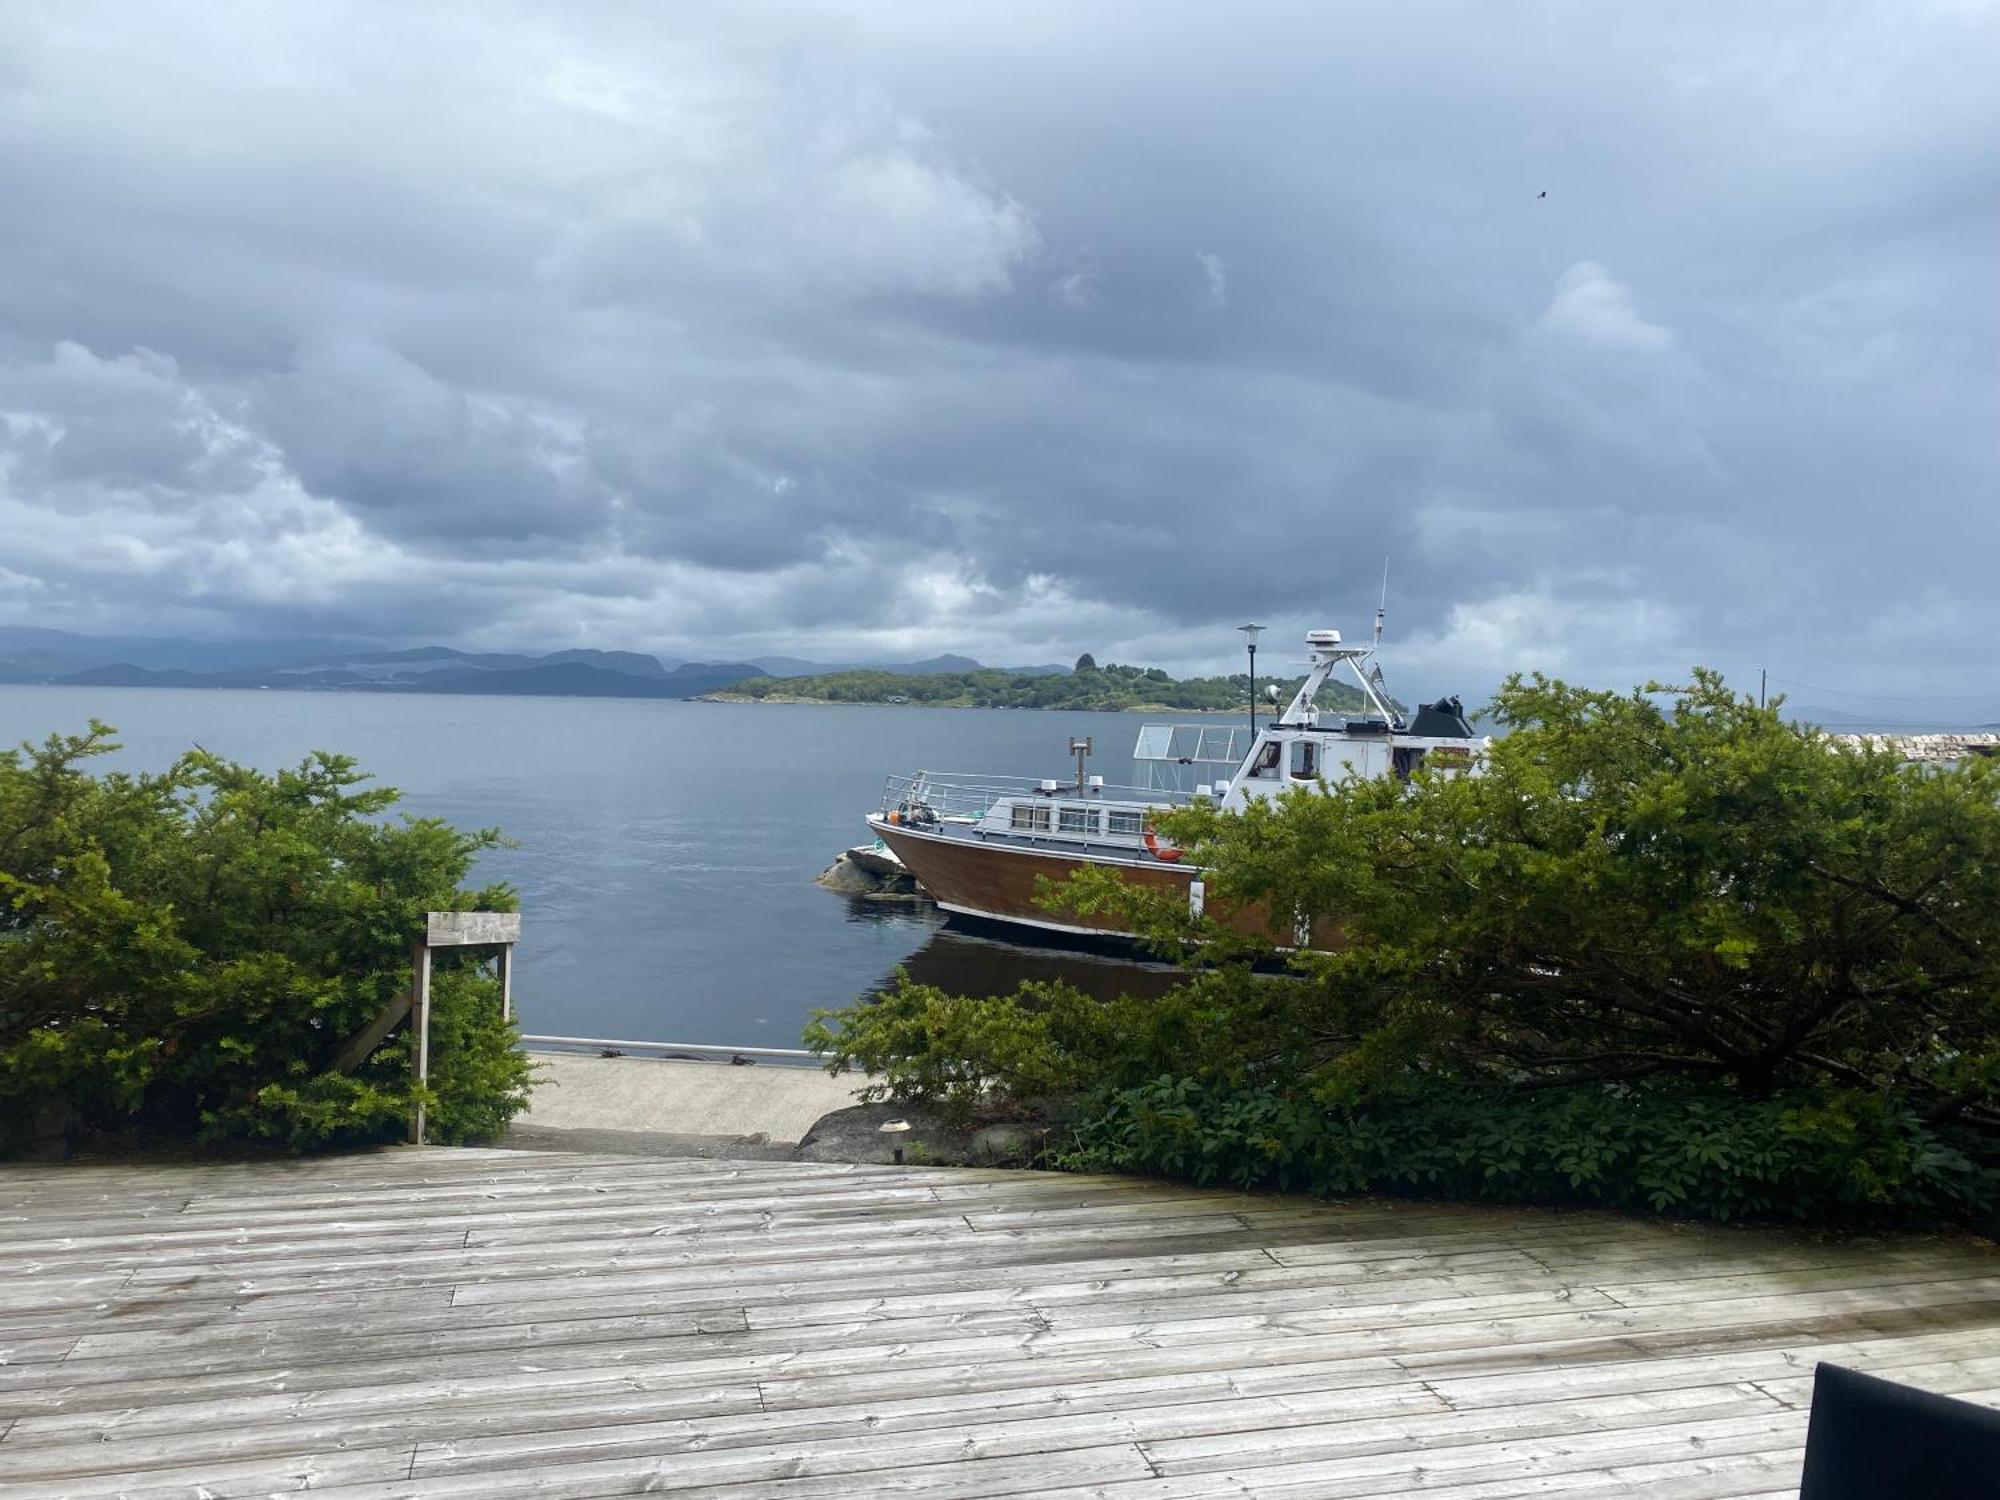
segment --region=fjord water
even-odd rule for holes
[[[810,1009],[845,1003],[884,984],[897,968],[959,992],[1004,993],[1022,978],[1065,977],[1094,993],[1163,988],[1167,970],[957,934],[929,906],[845,898],[812,883],[837,852],[868,837],[861,816],[876,806],[887,774],[919,769],[1072,777],[1066,737],[1090,735],[1098,748],[1089,769],[1115,783],[1133,780],[1130,754],[1142,717],[1123,714],[559,698],[0,686],[0,745],[82,730],[92,715],[115,726],[123,748],[98,766],[159,771],[193,744],[266,771],[294,764],[318,748],[354,756],[376,781],[402,790],[400,811],[472,827],[497,826],[518,845],[484,855],[475,879],[508,881],[518,889],[525,919],[516,975],[523,1030],[536,1033],[741,1045],[794,1046]]]

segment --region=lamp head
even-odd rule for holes
[[[1254,646],[1259,636],[1266,627],[1259,624],[1246,624],[1238,627],[1239,631],[1244,634],[1249,645]]]

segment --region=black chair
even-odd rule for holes
[[[1816,1369],[1800,1500],[1989,1500],[2000,1495],[2000,1410],[1925,1392],[1823,1362]]]

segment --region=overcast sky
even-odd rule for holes
[[[1644,4],[1036,3],[757,4],[62,3],[0,3],[0,621],[99,632],[336,634],[496,648],[635,647],[677,656],[971,653],[989,661],[1115,658],[1212,669],[1234,665],[1246,617],[1274,627],[1268,662],[1310,624],[1366,630],[1390,558],[1389,668],[1400,689],[1484,691],[1505,670],[1539,668],[1617,686],[1703,662],[1859,692],[2000,694],[2000,6],[1983,0]]]

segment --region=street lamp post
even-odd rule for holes
[[[1250,728],[1254,741],[1256,730],[1257,676],[1255,663],[1258,637],[1266,627],[1257,624],[1246,624],[1237,628],[1246,636],[1249,659],[1250,689]]]

